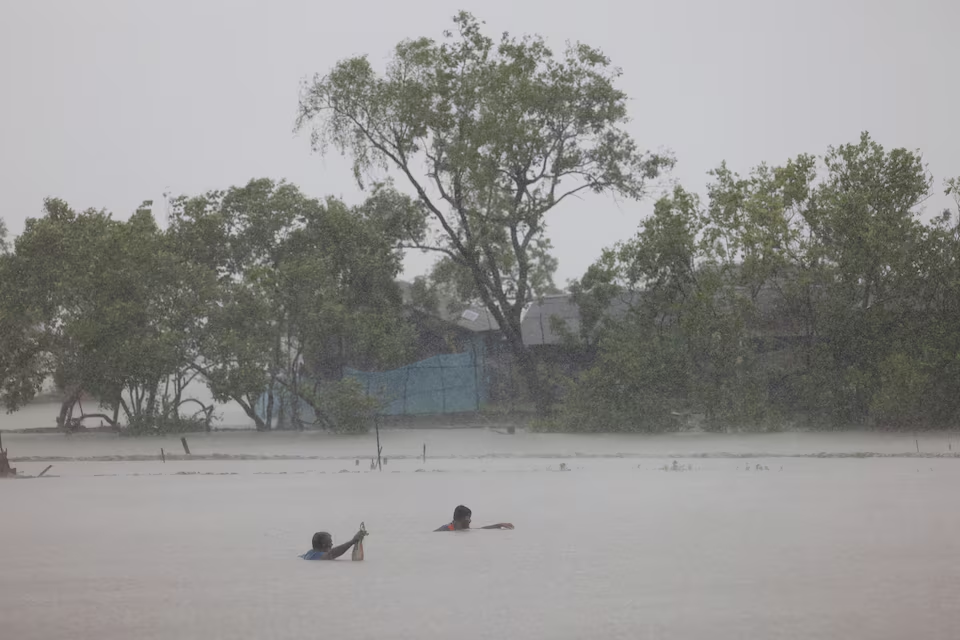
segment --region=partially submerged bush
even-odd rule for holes
[[[187,417],[171,418],[167,416],[156,416],[152,417],[137,416],[121,430],[121,435],[135,436],[176,434],[209,431],[210,427],[209,422],[203,417]]]
[[[317,417],[317,424],[335,433],[363,433],[369,430],[376,414],[381,407],[378,400],[366,394],[360,382],[354,379],[348,378],[335,382],[322,385],[312,403]]]

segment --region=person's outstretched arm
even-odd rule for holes
[[[481,527],[481,529],[506,529],[511,530],[515,528],[513,524],[509,523],[500,523]]]
[[[359,542],[360,542],[365,534],[363,532],[359,532],[349,541],[341,545],[332,548],[324,554],[323,559],[326,560],[333,560],[341,556]]]

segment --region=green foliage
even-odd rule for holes
[[[329,430],[336,433],[362,433],[368,431],[372,425],[376,413],[381,407],[376,399],[366,395],[360,383],[353,379],[348,378],[321,386],[318,397],[311,403],[321,410],[321,423]]]
[[[563,408],[553,420],[544,425],[547,430],[613,432],[630,431],[660,432],[678,429],[678,420],[671,412],[686,395],[686,380],[683,374],[685,362],[677,344],[672,341],[653,338],[650,326],[635,319],[624,323],[604,336],[597,362],[575,382],[571,382]]]
[[[47,335],[37,321],[39,314],[34,306],[29,304],[20,280],[20,264],[13,254],[0,253],[0,402],[8,412],[15,411],[33,399],[52,366],[45,348]]]
[[[125,436],[157,436],[200,432],[209,430],[210,425],[206,419],[199,417],[187,417],[183,416],[175,417],[161,415],[152,417],[136,416],[125,426],[121,434]]]
[[[295,399],[288,424],[303,426],[298,410],[303,395],[313,398],[329,429],[358,430],[367,407],[348,386],[332,384],[345,364],[362,367],[391,366],[407,361],[413,330],[402,318],[400,293],[395,282],[403,258],[398,236],[415,237],[423,228],[423,216],[417,204],[383,184],[361,206],[351,208],[332,198],[324,202],[305,197],[294,185],[256,179],[245,186],[172,201],[170,228],[159,230],[146,203],[124,223],[101,211],[74,212],[64,201],[47,200],[44,218],[29,220],[12,253],[0,255],[0,401],[12,412],[31,400],[49,377],[65,395],[57,423],[66,428],[92,416],[75,414],[81,396],[93,396],[105,413],[92,414],[133,434],[168,433],[210,426],[214,409],[187,396],[186,387],[193,379],[205,382],[217,402],[237,401],[260,429],[271,428],[275,400],[282,392]]]
[[[521,340],[520,321],[524,307],[536,296],[553,290],[552,275],[556,267],[545,232],[548,213],[569,197],[588,191],[640,198],[646,182],[673,164],[671,157],[641,152],[622,126],[627,122],[627,96],[614,85],[620,73],[600,51],[578,42],[556,55],[539,36],[515,37],[505,33],[498,42],[483,34],[480,22],[464,11],[454,18],[455,29],[441,42],[423,38],[398,43],[384,73],[378,74],[365,56],[342,60],[327,74],[304,85],[297,128],[311,128],[314,147],[324,152],[330,145],[351,156],[359,184],[374,170],[393,170],[411,185],[431,223],[428,233],[407,240],[405,244],[441,255],[433,279],[465,300],[477,300],[487,307],[503,331],[542,410],[549,404],[545,388],[539,382],[537,364]]]
[[[780,167],[760,166],[743,179],[722,165],[713,173],[706,207],[680,187],[659,202],[635,238],[604,252],[573,290],[584,314],[581,343],[600,345],[595,365],[583,375],[564,403],[567,416],[597,416],[595,429],[660,430],[668,410],[701,413],[708,429],[774,429],[791,420],[819,426],[862,424],[899,428],[951,424],[960,414],[959,335],[955,320],[960,309],[960,231],[950,211],[925,224],[919,214],[933,184],[919,154],[902,149],[887,151],[865,134],[857,142],[830,149],[820,160],[804,154]],[[617,298],[631,301],[627,317],[612,318],[608,310]],[[662,385],[667,364],[676,374],[669,384]],[[947,194],[957,194],[957,180],[946,182]]]
[[[179,420],[186,369],[192,354],[188,328],[196,326],[195,314],[201,304],[203,285],[170,251],[148,208],[141,208],[126,222],[115,221],[104,212],[90,210],[77,214],[64,202],[53,199],[45,201],[45,217],[28,220],[23,234],[17,238],[13,252],[3,257],[4,276],[0,301],[0,324],[4,324],[1,370],[3,384],[0,398],[10,412],[33,399],[45,379],[52,378],[65,397],[57,422],[62,428],[82,420],[86,416],[72,417],[81,394],[93,395],[108,413],[96,416],[116,425],[121,410],[128,421]]]
[[[291,184],[256,179],[245,186],[174,201],[170,227],[184,258],[207,270],[220,284],[201,337],[200,356],[195,365],[218,401],[235,400],[260,429],[268,429],[276,417],[285,426],[302,427],[301,405],[310,397],[320,397],[321,383],[338,378],[344,365],[366,368],[396,365],[408,359],[413,333],[401,316],[401,294],[394,280],[401,268],[400,239],[423,234],[423,215],[418,205],[386,184],[379,185],[362,205],[352,208],[333,198],[322,202],[305,196]],[[267,398],[265,407],[258,406],[262,397]]]
[[[923,421],[923,404],[927,397],[931,377],[922,363],[903,353],[893,353],[883,360],[878,367],[877,380],[871,387],[873,391],[870,409],[879,424],[891,427],[915,427]]]

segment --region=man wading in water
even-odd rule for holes
[[[434,531],[450,531],[470,529],[472,511],[464,505],[460,505],[455,508],[452,522],[439,528]],[[481,527],[481,529],[514,529],[514,525],[510,523],[500,523]]]
[[[326,532],[319,532],[315,533],[312,539],[312,550],[304,554],[300,557],[306,560],[333,560],[341,556],[352,547],[360,542],[367,534],[366,530],[361,530],[348,542],[333,548],[332,536]]]

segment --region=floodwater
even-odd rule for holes
[[[883,436],[862,433],[818,434],[630,436],[507,435],[481,430],[382,431],[381,438],[388,461],[382,472],[369,471],[375,436],[229,433],[188,437],[193,456],[186,460],[178,439],[4,434],[3,441],[21,472],[36,475],[50,463],[52,478],[0,481],[0,637],[14,639],[251,638],[661,638],[665,639],[960,638],[960,459],[914,455],[948,455],[957,448],[950,436]],[[348,539],[364,521],[369,532],[365,561],[307,562],[298,559],[316,530],[329,530],[338,542]],[[516,530],[432,533],[461,502],[473,508],[475,525],[512,521]],[[180,452],[161,462],[158,449]],[[871,452],[894,457],[846,457]],[[684,471],[669,470],[675,458]]]

